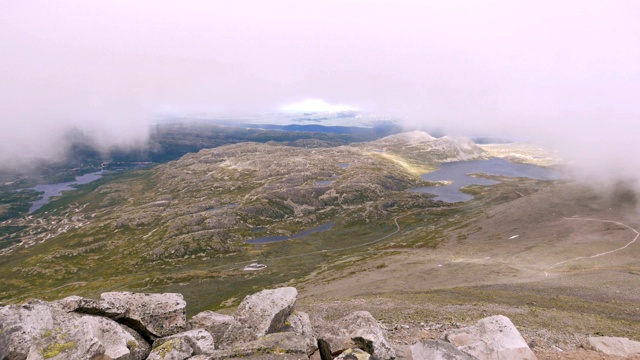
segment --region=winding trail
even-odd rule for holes
[[[637,241],[640,236],[640,232],[637,230],[621,222],[610,220],[606,220],[594,218],[584,218],[576,217],[566,218],[563,219],[568,220],[593,221],[599,222],[616,224],[628,228],[636,234],[634,238],[630,242],[623,246],[615,249],[593,255],[589,256],[584,256],[578,257],[568,260],[563,261],[556,263],[545,269],[545,277],[548,277],[548,273],[547,271],[564,264],[582,259],[591,259],[610,254],[620,251],[625,249]]]

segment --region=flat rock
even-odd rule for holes
[[[445,339],[462,351],[476,357],[481,360],[498,359],[529,360],[536,359],[535,355],[511,321],[506,316],[498,315],[482,319],[476,325],[454,330],[445,335]]]
[[[101,294],[101,300],[69,298],[63,300],[61,305],[76,312],[91,314],[108,317],[128,326],[140,333],[146,339],[152,341],[158,338],[169,336],[186,330],[187,325],[186,318],[186,303],[181,294],[175,293],[148,294],[144,293],[118,292],[108,292]]]
[[[0,308],[0,358],[37,360],[42,359],[94,359],[131,360],[144,359],[149,354],[150,346],[141,336],[131,329],[110,319],[85,314],[69,313],[63,309],[45,301],[35,300],[21,306],[13,305]]]
[[[410,355],[412,360],[476,360],[477,358],[459,350],[450,343],[440,340],[424,340],[415,344],[410,347]]]
[[[266,290],[247,296],[242,302],[234,315],[235,321],[225,334],[223,342],[226,344],[238,342],[246,342],[255,340],[268,334],[280,331],[285,327],[285,319],[291,314],[297,298],[297,290],[291,286],[270,290]]]
[[[220,314],[212,311],[204,311],[193,316],[189,321],[189,325],[191,329],[197,329],[199,328],[204,329],[210,333],[215,344],[219,344],[223,340],[224,335],[235,321],[234,317],[232,316]]]
[[[590,337],[586,340],[591,348],[604,354],[623,357],[628,357],[636,355],[640,355],[640,342],[631,340],[626,338],[616,337]]]

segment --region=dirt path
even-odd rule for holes
[[[556,267],[564,264],[582,259],[591,259],[610,254],[620,251],[625,249],[637,241],[640,236],[640,232],[637,230],[621,222],[610,220],[606,220],[594,218],[586,218],[572,217],[563,219],[568,220],[591,221],[616,224],[628,228],[636,234],[634,238],[630,242],[623,246],[609,251],[604,252],[589,256],[583,256],[559,262],[552,265],[545,270],[545,277],[548,277],[548,271]]]

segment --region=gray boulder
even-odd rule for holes
[[[175,293],[152,294],[124,292],[108,292],[102,294],[99,301],[74,297],[65,299],[62,303],[65,308],[78,312],[108,317],[128,326],[140,333],[144,338],[150,341],[185,331],[187,326],[186,317],[186,303],[181,294]]]
[[[286,287],[270,290],[265,290],[248,296],[242,301],[235,314],[235,321],[230,327],[225,334],[223,343],[228,344],[239,342],[246,342],[255,340],[268,334],[280,331],[285,327],[285,320],[291,313],[295,304],[297,296],[297,290],[292,287]]]
[[[178,337],[169,339],[158,346],[155,346],[146,360],[182,360],[190,358],[194,353],[194,349],[186,338],[182,337]]]
[[[315,337],[312,325],[308,314],[300,311],[295,311],[285,320],[285,324],[292,329],[290,330],[297,334],[301,335],[306,339],[307,349],[307,354],[310,355],[318,349],[317,345],[317,341]]]
[[[319,337],[328,343],[332,352],[341,351],[351,348],[359,348],[368,352],[380,360],[394,359],[396,355],[395,351],[388,340],[384,332],[370,313],[365,311],[358,311],[344,317],[339,320],[333,325],[321,331]]]
[[[192,329],[204,329],[212,335],[215,344],[219,344],[223,340],[224,335],[235,321],[236,320],[232,316],[220,314],[212,311],[204,311],[193,316],[189,321],[189,327]]]
[[[476,357],[480,360],[508,359],[519,360],[529,360],[536,359],[535,355],[511,321],[506,316],[498,315],[479,320],[476,325],[460,329],[453,330],[445,335],[445,339],[462,351]]]
[[[415,344],[410,347],[411,358],[414,360],[476,360],[477,358],[459,350],[450,343],[440,340],[424,340]]]
[[[0,334],[0,358],[37,360],[44,359],[74,359],[107,358],[115,360],[132,360],[143,359],[149,354],[150,346],[133,330],[107,318],[66,312],[63,308],[44,301],[35,300],[20,306],[13,305],[0,308],[0,323],[2,327]]]
[[[176,339],[182,339],[193,349],[193,355],[208,354],[212,353],[215,350],[213,338],[210,333],[203,329],[196,329],[158,339],[153,344],[153,348],[154,350],[159,347],[168,342],[173,341]]]
[[[640,355],[640,342],[630,340],[626,338],[616,337],[589,337],[587,340],[589,346],[593,349],[607,355],[624,357],[625,358]]]

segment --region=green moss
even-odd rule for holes
[[[126,344],[128,349],[136,349],[138,345],[136,341],[134,340],[128,340]]]
[[[42,350],[41,353],[45,359],[53,358],[54,357],[65,351],[73,349],[75,346],[74,342],[69,342],[65,343],[57,343],[51,344]]]

